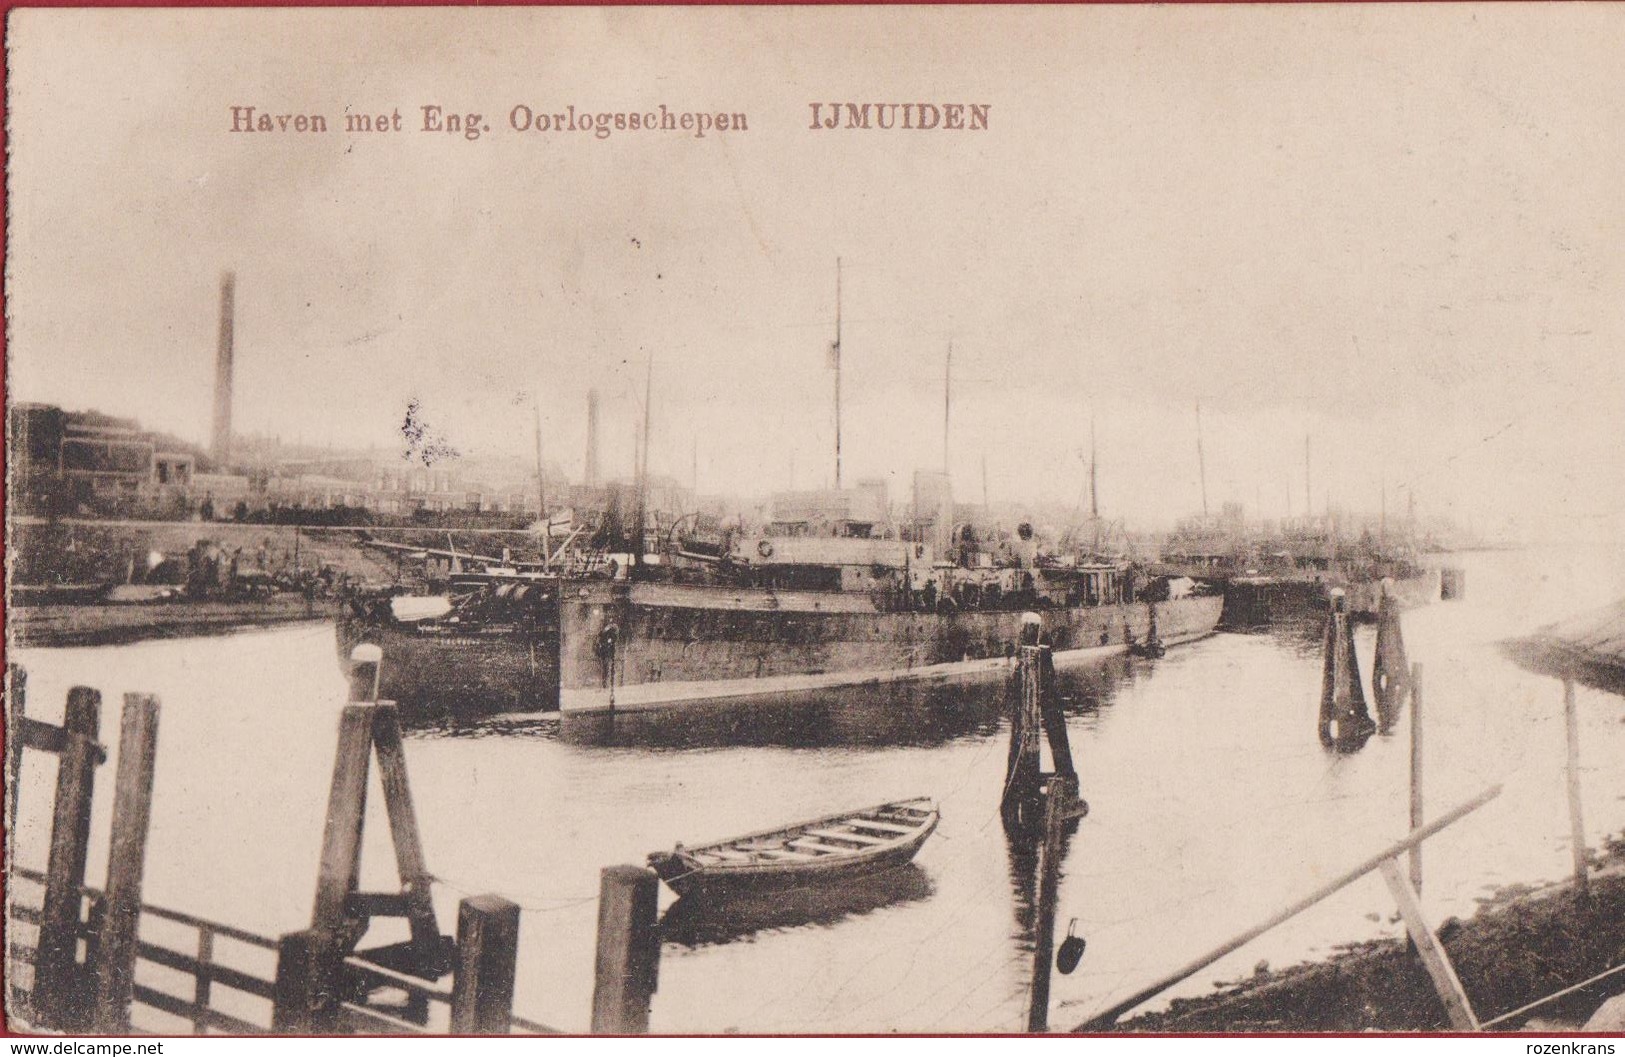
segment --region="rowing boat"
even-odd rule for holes
[[[672,851],[649,854],[648,863],[680,896],[701,890],[710,891],[831,883],[901,865],[910,861],[938,824],[939,814],[931,799],[923,797],[839,813],[770,830],[691,847],[679,843]]]

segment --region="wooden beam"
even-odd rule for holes
[[[409,783],[398,711],[394,703],[379,703],[373,717],[373,741],[377,751],[380,776],[412,939],[426,953],[440,949],[440,933],[433,905],[431,883]]]
[[[1038,867],[1039,878],[1038,901],[1034,926],[1034,951],[1027,1032],[1039,1033],[1048,1031],[1048,1013],[1054,949],[1054,924],[1065,826],[1069,818],[1069,810],[1076,799],[1077,779],[1071,775],[1061,775],[1050,780],[1045,795],[1044,830]]]
[[[1570,822],[1574,885],[1579,898],[1588,899],[1590,894],[1587,850],[1582,808],[1579,766],[1579,734],[1574,682],[1570,679],[1564,679],[1564,699],[1566,742],[1566,783]]]
[[[133,991],[145,856],[151,817],[160,704],[154,696],[134,693],[124,696],[112,820],[112,830],[100,941],[93,969],[96,986],[93,1023],[98,1032],[126,1035],[129,1029],[129,1010]]]
[[[7,755],[7,767],[4,777],[7,808],[5,846],[6,864],[16,863],[14,851],[18,796],[20,789],[22,756],[25,740],[21,733],[25,724],[25,710],[27,674],[25,669],[14,663],[7,665],[6,702],[6,724],[4,730]]]
[[[1398,905],[1410,937],[1416,948],[1443,1004],[1453,1030],[1473,1033],[1480,1029],[1469,1000],[1442,945],[1423,915],[1416,892],[1401,869],[1397,857],[1382,861],[1379,868]]]
[[[340,959],[331,934],[315,928],[284,935],[279,940],[271,1026],[273,1032],[304,1035],[331,1033],[337,1028],[339,1004],[338,982]]]
[[[595,1034],[640,1034],[648,1032],[651,996],[656,990],[660,941],[657,922],[658,876],[650,869],[629,865],[604,868],[601,877],[591,1031]]]
[[[454,1034],[509,1034],[513,1003],[520,913],[518,905],[502,897],[488,894],[464,899],[458,907],[457,960],[451,1006],[450,1030]]]
[[[95,770],[95,739],[99,730],[100,693],[92,688],[80,686],[69,691],[64,724],[68,737],[59,760],[45,893],[42,910],[33,1002],[45,1026],[71,1031],[78,1029],[84,1010],[84,976],[77,960]]]
[[[1410,682],[1411,724],[1410,767],[1410,826],[1414,830],[1423,823],[1423,730],[1422,721],[1423,691],[1423,665],[1419,662],[1412,664]],[[1422,855],[1420,845],[1413,845],[1408,852],[1411,885],[1418,891],[1422,889]]]
[[[358,887],[362,832],[373,739],[373,705],[347,705],[341,715],[311,927],[336,937],[347,922],[346,900]]]

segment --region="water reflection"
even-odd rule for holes
[[[1041,851],[1044,840],[1042,829],[1037,827],[1005,826],[1005,836],[1015,929],[1011,935],[1018,950],[1029,953],[1033,952],[1041,866]],[[1064,880],[1066,863],[1072,840],[1079,828],[1079,819],[1065,821],[1058,841],[1057,880]]]
[[[829,927],[847,919],[887,907],[916,903],[927,899],[936,891],[929,875],[916,864],[912,863],[883,872],[851,878],[839,884],[802,886],[756,892],[742,891],[720,898],[710,894],[685,896],[672,905],[660,921],[663,941],[692,948],[729,943],[766,931],[812,926]]]

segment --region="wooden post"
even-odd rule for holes
[[[70,689],[64,722],[65,738],[59,761],[45,895],[41,915],[33,1002],[46,1026],[75,1031],[84,1006],[83,977],[77,958],[97,748],[95,741],[99,730],[100,693],[83,686]]]
[[[426,956],[440,948],[440,934],[433,906],[431,883],[410,790],[397,707],[392,703],[382,703],[376,707],[373,717],[373,740],[378,756],[379,769],[402,888],[406,901],[412,940]]]
[[[488,894],[465,899],[459,904],[457,939],[458,960],[455,972],[451,1010],[450,1031],[454,1034],[508,1034],[513,1004],[520,910],[518,905],[502,897]]]
[[[1397,858],[1389,858],[1380,863],[1380,870],[1401,911],[1409,935],[1419,954],[1441,1000],[1454,1030],[1466,1032],[1479,1031],[1479,1024],[1446,952],[1422,914],[1417,894],[1401,870]]]
[[[318,928],[283,935],[279,940],[277,965],[273,990],[272,1031],[289,1034],[328,1034],[336,1032],[340,1007],[338,993],[340,959],[337,947],[330,934]]]
[[[1071,755],[1069,739],[1058,693],[1051,646],[1039,645],[1036,663],[1039,680],[1039,715],[1050,746],[1055,774],[1076,777],[1076,769]],[[1074,780],[1073,793],[1077,792]]]
[[[1381,726],[1384,732],[1389,731],[1397,721],[1405,692],[1409,666],[1404,643],[1398,602],[1389,592],[1390,580],[1386,578],[1381,583],[1377,617],[1378,627],[1372,667],[1372,687]]]
[[[349,700],[353,703],[368,703],[377,701],[381,684],[382,649],[373,643],[360,643],[351,651],[350,666],[347,676],[349,683]]]
[[[4,778],[7,792],[6,851],[6,863],[16,862],[13,851],[17,812],[18,793],[20,789],[22,756],[23,751],[22,720],[25,714],[27,670],[12,662],[7,668],[5,739],[7,754],[7,767]]]
[[[1411,665],[1410,688],[1411,721],[1409,821],[1411,830],[1417,830],[1423,823],[1423,729],[1422,725],[1423,681],[1423,665],[1418,662]],[[1409,849],[1409,878],[1412,886],[1420,893],[1422,885],[1422,858],[1421,847],[1418,843]]]
[[[193,1025],[194,1034],[202,1035],[207,1033],[209,1022],[205,1012],[209,1007],[212,989],[214,954],[214,932],[212,928],[199,926],[196,959],[198,966],[195,979],[193,1004],[196,1008]]]
[[[312,926],[335,938],[347,923],[346,900],[358,887],[362,832],[373,735],[373,705],[348,705],[342,710],[312,922]]]
[[[1322,689],[1319,720],[1319,736],[1323,744],[1342,748],[1357,747],[1377,728],[1369,715],[1360,679],[1351,623],[1348,616],[1346,595],[1340,588],[1330,591],[1328,616],[1323,641],[1324,652]]]
[[[1033,966],[1027,1031],[1031,1033],[1046,1033],[1054,948],[1054,923],[1063,835],[1070,809],[1076,798],[1077,779],[1072,776],[1055,776],[1048,784],[1045,797],[1044,838],[1040,852],[1038,901],[1035,925]]]
[[[1582,811],[1579,766],[1579,732],[1574,683],[1571,679],[1564,679],[1564,698],[1566,741],[1566,781],[1571,830],[1574,884],[1578,897],[1583,900],[1589,899],[1588,857]]]
[[[658,876],[645,867],[625,865],[605,868],[601,873],[594,992],[590,1030],[595,1034],[640,1034],[648,1031],[651,997],[656,989],[660,948],[657,918]]]
[[[92,969],[96,987],[93,1021],[96,1031],[112,1034],[127,1034],[137,952],[145,853],[151,815],[160,704],[154,696],[130,693],[124,697],[112,819],[112,830],[100,941]]]
[[[1028,824],[1041,779],[1042,682],[1040,646],[1024,645],[1018,648],[1019,697],[1012,715],[1006,779],[1001,800],[1001,813],[1007,825]]]

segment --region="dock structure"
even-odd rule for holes
[[[196,1034],[556,1034],[559,1030],[513,1013],[521,907],[503,896],[485,893],[460,900],[455,936],[442,935],[433,909],[430,872],[413,808],[396,708],[377,699],[379,651],[362,649],[351,666],[352,701],[341,715],[311,926],[275,938],[144,902],[142,888],[158,753],[159,701],[148,694],[126,694],[121,724],[106,883],[101,889],[85,885],[96,771],[109,757],[100,737],[100,694],[85,686],[71,690],[61,726],[26,715],[26,673],[13,665],[7,685],[8,761],[14,769],[26,749],[59,756],[47,867],[43,872],[10,863],[8,1006],[32,1026],[58,1032],[128,1034],[136,1009],[187,1023]],[[605,870],[591,1030],[627,1034],[646,1032],[660,953],[654,874],[643,867],[620,866]],[[375,756],[401,884],[396,892],[362,892],[358,886],[370,767]],[[361,948],[374,918],[404,918],[411,938],[381,947]],[[193,947],[147,938],[144,920],[194,931]],[[144,982],[143,963],[185,977],[185,995]],[[244,967],[242,951],[256,952],[259,969]]]
[[[1343,750],[1360,747],[1377,728],[1368,711],[1361,682],[1351,623],[1343,590],[1335,589],[1330,594],[1330,604],[1323,639],[1323,673],[1318,726],[1320,740],[1326,746]]]

